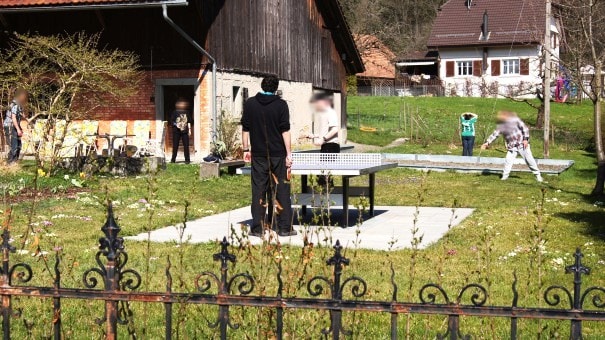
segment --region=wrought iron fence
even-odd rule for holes
[[[10,241],[10,232],[6,227],[1,234],[2,265],[0,275],[0,289],[3,339],[11,339],[11,320],[17,312],[12,308],[12,297],[52,298],[53,304],[53,339],[62,339],[62,299],[79,299],[104,301],[106,314],[97,322],[104,325],[106,339],[116,339],[119,325],[129,325],[131,311],[129,304],[135,302],[164,304],[165,318],[165,339],[171,339],[173,334],[173,305],[178,303],[210,305],[218,306],[217,321],[209,323],[209,327],[218,329],[221,339],[228,339],[230,330],[240,327],[230,318],[230,307],[270,308],[275,310],[275,337],[281,340],[284,336],[284,310],[289,309],[300,309],[328,311],[330,315],[329,327],[317,332],[336,340],[352,333],[343,323],[343,313],[355,311],[390,314],[390,339],[398,339],[398,315],[405,314],[440,315],[448,317],[446,334],[434,334],[438,339],[468,339],[471,335],[464,335],[460,325],[460,317],[467,316],[490,318],[508,318],[510,322],[510,339],[516,339],[518,335],[518,320],[523,319],[545,319],[570,321],[570,338],[582,339],[582,321],[605,321],[605,288],[599,287],[582,288],[582,276],[590,274],[590,269],[582,264],[583,255],[578,248],[574,254],[575,263],[566,267],[566,272],[573,275],[573,289],[560,285],[548,287],[543,294],[544,302],[553,308],[535,308],[519,307],[516,274],[512,287],[513,299],[510,306],[487,305],[488,291],[483,285],[473,283],[465,285],[454,298],[450,297],[442,286],[432,283],[424,285],[419,292],[420,303],[398,301],[398,287],[395,281],[395,271],[391,268],[392,297],[390,301],[375,301],[363,299],[368,289],[367,284],[362,277],[343,275],[343,269],[351,262],[343,256],[340,242],[336,242],[333,255],[325,263],[333,269],[331,277],[315,276],[305,284],[309,298],[283,297],[282,265],[278,266],[277,279],[278,284],[276,297],[255,295],[255,278],[248,273],[229,273],[229,264],[236,262],[236,256],[229,252],[229,244],[224,237],[219,252],[213,255],[213,260],[220,263],[220,272],[204,271],[195,278],[196,293],[173,292],[170,265],[166,270],[166,292],[141,292],[137,290],[141,284],[141,275],[135,270],[127,268],[128,256],[110,205],[107,220],[102,229],[104,236],[99,239],[99,250],[96,254],[96,265],[84,272],[82,280],[86,289],[61,287],[60,259],[57,255],[54,270],[54,285],[50,287],[37,287],[24,285],[34,277],[31,267],[25,263],[11,264],[9,254],[15,250]],[[218,289],[218,294],[210,294],[210,289]]]

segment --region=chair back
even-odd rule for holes
[[[96,141],[98,139],[94,135],[98,133],[99,122],[98,121],[90,120],[83,120],[82,123],[82,135],[81,137],[83,142],[87,145],[93,145]]]
[[[126,135],[127,133],[127,122],[125,121],[121,121],[117,120],[119,121],[112,121],[110,124],[110,134],[113,135]],[[118,147],[119,145],[124,144],[125,140],[124,138],[116,138],[114,142],[114,147]]]
[[[138,148],[140,148],[146,145],[150,135],[151,127],[151,121],[147,120],[136,120],[133,125],[133,129],[132,134],[134,135],[131,139],[130,143]]]

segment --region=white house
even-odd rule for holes
[[[439,55],[438,68],[438,76],[442,80],[446,96],[518,96],[533,97],[542,83],[543,70],[542,59],[546,9],[543,0],[449,0],[440,8],[427,44],[429,49],[437,50]],[[560,36],[557,22],[553,16],[551,26],[552,34],[553,78],[556,75]]]

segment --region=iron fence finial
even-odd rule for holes
[[[110,200],[107,209],[107,219],[105,223],[101,229],[105,236],[99,239],[99,248],[102,252],[104,256],[106,256],[108,260],[113,261],[117,259],[121,251],[124,249],[123,238],[118,236],[121,230],[115,219],[112,204]]]

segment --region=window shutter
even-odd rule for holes
[[[446,64],[446,77],[454,77],[455,75],[455,62],[453,61],[447,61]]]
[[[492,76],[500,76],[501,72],[501,61],[499,60],[492,60],[491,63],[491,72]]]
[[[482,76],[482,61],[480,60],[477,60],[473,61],[473,76],[477,76],[478,77]]]
[[[527,58],[525,58],[520,60],[520,74],[523,75],[529,75],[529,59]]]

